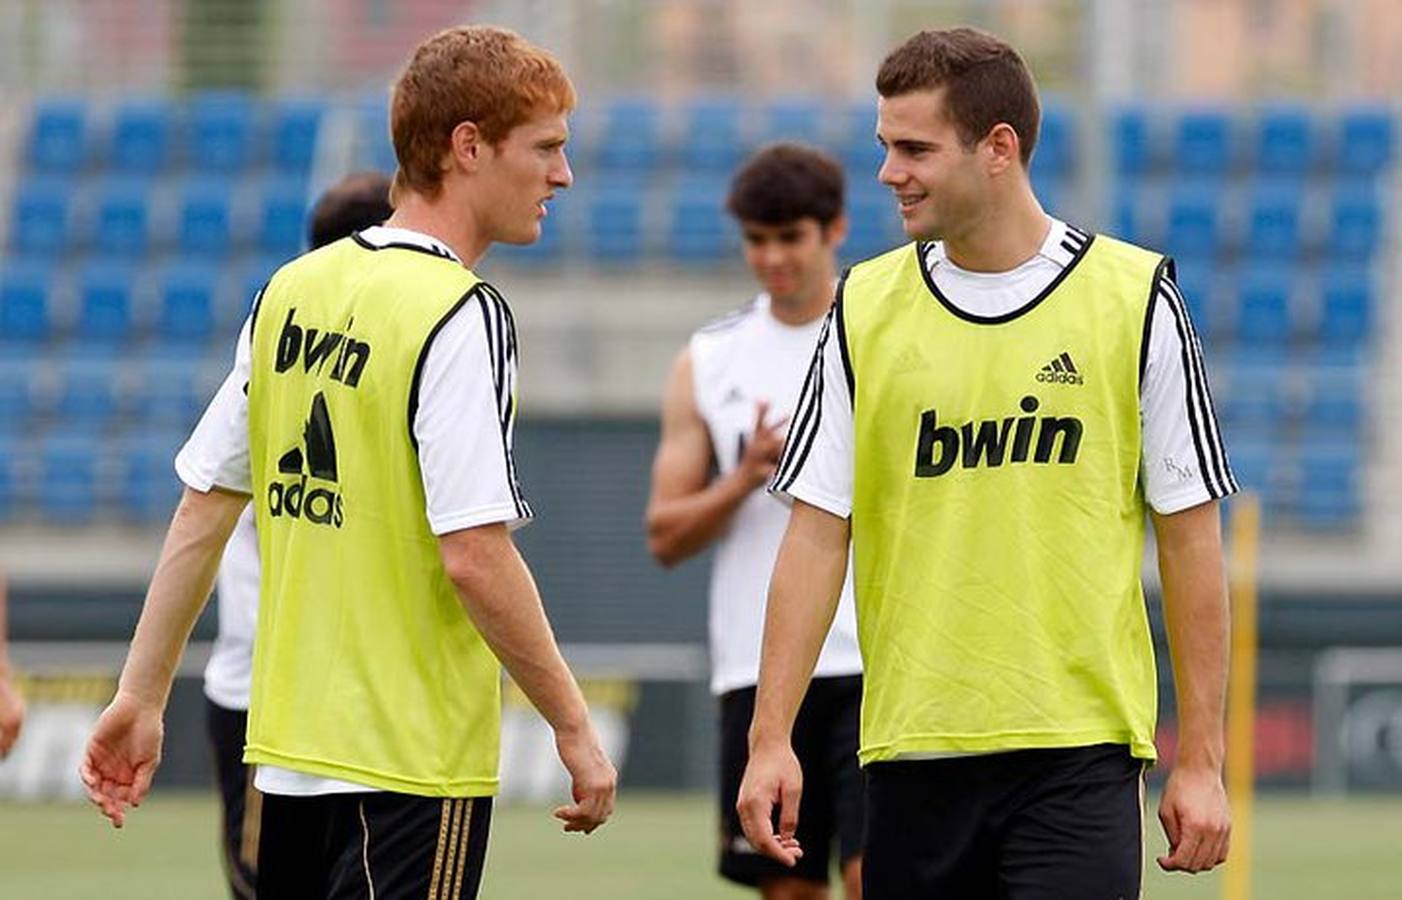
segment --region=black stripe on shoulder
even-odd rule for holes
[[[362,248],[373,251],[379,251],[387,249],[399,249],[408,250],[457,263],[452,255],[438,247],[399,241],[393,241],[382,244],[374,244],[364,238],[359,231],[352,233],[351,237]]]
[[[514,370],[511,364],[517,352],[514,318],[504,296],[493,286],[483,281],[481,306],[493,375],[495,393],[508,487],[518,517],[529,519],[533,514],[520,489],[512,448],[512,431],[516,411],[515,404]]]
[[[854,407],[855,401],[855,377],[845,325],[844,306],[844,290],[846,282],[851,270],[850,267],[843,271],[836,288],[833,309],[833,316],[835,321],[838,344],[849,393],[849,401]]]
[[[1180,342],[1180,354],[1185,380],[1185,401],[1195,452],[1204,484],[1211,498],[1221,498],[1230,493],[1228,481],[1223,476],[1223,456],[1219,440],[1214,432],[1215,416],[1207,397],[1206,374],[1201,362],[1201,351],[1189,319],[1184,301],[1173,282],[1165,279],[1161,286],[1161,295],[1173,313]]]
[[[812,363],[801,397],[806,399],[806,403],[801,401],[802,414],[795,428],[791,429],[781,462],[774,481],[780,491],[790,490],[804,466],[814,444],[820,427],[825,374],[825,350],[837,309],[836,303],[830,309],[821,329]]]
[[[1170,280],[1175,278],[1175,265],[1170,257],[1165,256],[1161,259],[1151,280],[1142,327],[1138,374],[1139,387],[1142,392],[1152,335],[1152,326],[1161,285],[1166,278]]]
[[[438,334],[465,304],[479,295],[480,283],[464,293],[431,329],[419,351],[412,376],[407,405],[407,421],[409,440],[417,453],[418,447],[417,437],[414,431],[414,424],[418,408],[422,374],[430,348]]]

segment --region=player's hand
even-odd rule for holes
[[[556,732],[557,751],[572,780],[571,788],[573,803],[555,809],[553,815],[564,822],[564,831],[589,834],[607,820],[613,811],[617,782],[617,772],[604,751],[592,726],[579,733]]]
[[[1228,856],[1231,822],[1230,809],[1220,773],[1216,768],[1174,767],[1168,779],[1160,802],[1159,817],[1169,844],[1169,854],[1158,857],[1157,862],[1164,871],[1205,872],[1224,862]]]
[[[154,773],[160,761],[163,736],[162,710],[158,707],[142,703],[127,695],[119,693],[100,716],[87,745],[79,773],[90,799],[118,829],[124,825],[126,808],[139,806],[149,790]]]
[[[757,401],[755,421],[751,436],[745,447],[737,467],[755,488],[767,484],[773,476],[781,455],[787,434],[788,416],[784,417],[771,425],[765,423],[770,405],[764,401]]]
[[[737,809],[745,835],[757,850],[791,868],[804,854],[796,836],[802,787],[801,767],[788,740],[756,746],[751,752],[737,800]],[[779,809],[777,833],[774,827],[774,811],[776,804]]]
[[[23,699],[6,672],[0,669],[0,759],[6,758],[18,739],[23,723],[25,708]]]

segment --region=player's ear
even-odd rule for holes
[[[849,219],[845,213],[840,213],[822,228],[822,234],[825,243],[834,248],[840,247],[848,235],[849,231]]]
[[[1007,123],[1001,122],[993,127],[981,143],[984,150],[989,168],[989,174],[997,175],[1020,164],[1020,140],[1015,129]]]
[[[474,121],[465,120],[457,124],[450,135],[450,144],[448,164],[449,168],[456,168],[469,173],[477,171],[481,164],[484,145],[480,130]]]

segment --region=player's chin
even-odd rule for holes
[[[528,222],[524,222],[497,237],[497,242],[517,246],[524,246],[534,244],[542,237],[542,227],[539,219]]]

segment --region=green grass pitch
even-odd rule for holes
[[[613,822],[591,837],[560,834],[546,809],[512,806],[496,809],[481,897],[485,900],[533,900],[543,897],[692,900],[753,897],[757,894],[728,886],[712,874],[716,823],[709,798],[695,795],[624,794]],[[115,833],[87,805],[0,804],[0,898],[67,900],[220,900],[224,897],[216,847],[216,807],[212,796],[160,792],[132,816],[126,829]],[[1402,798],[1370,798],[1324,801],[1269,795],[1262,798],[1257,812],[1256,897],[1276,900],[1396,898],[1402,890]],[[1150,900],[1191,900],[1221,897],[1217,876],[1164,876],[1151,862],[1163,843],[1152,816],[1144,897]]]

